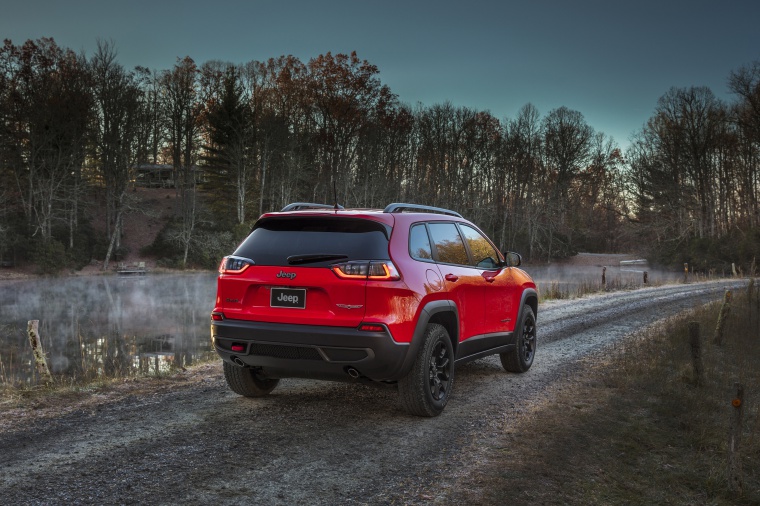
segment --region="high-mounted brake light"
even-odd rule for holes
[[[331,268],[338,277],[344,279],[363,279],[387,281],[394,280],[399,280],[400,276],[394,264],[390,261],[350,261],[331,265]]]
[[[221,274],[240,274],[246,270],[249,267],[255,263],[251,260],[246,258],[233,256],[228,256],[223,258],[218,271]]]

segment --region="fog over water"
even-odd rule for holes
[[[539,293],[546,292],[553,286],[558,289],[574,295],[582,285],[587,288],[596,285],[601,289],[602,276],[603,270],[602,266],[567,266],[560,264],[551,264],[549,265],[528,265],[522,267],[535,281],[539,289]],[[615,288],[635,288],[644,286],[643,280],[644,272],[647,272],[648,283],[652,285],[658,285],[676,282],[682,279],[683,273],[650,268],[646,265],[633,265],[629,266],[607,265],[605,274],[607,286]]]
[[[123,376],[139,373],[151,374],[189,365],[198,360],[214,356],[209,337],[209,314],[214,305],[216,273],[175,275],[153,275],[134,277],[96,276],[33,279],[0,282],[0,383],[33,383],[35,378],[31,351],[26,332],[28,320],[40,319],[40,334],[52,373],[66,377]],[[527,265],[522,268],[533,277],[542,294],[553,288],[574,296],[581,285],[601,288],[602,266],[567,266],[552,265]],[[681,273],[650,270],[645,266],[607,266],[606,283],[614,288],[634,288],[643,285],[643,271],[648,270],[650,284],[660,284],[680,280]]]
[[[125,277],[101,276],[38,279],[0,282],[0,382],[29,382],[34,376],[31,350],[26,333],[28,320],[40,320],[39,331],[51,371],[68,377],[126,375],[139,371],[149,373],[190,365],[196,360],[211,355],[209,332],[209,315],[214,304],[216,275],[212,273],[185,275],[165,275]]]

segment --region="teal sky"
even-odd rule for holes
[[[30,38],[53,37],[59,45],[92,54],[98,38],[115,41],[121,63],[128,68],[140,65],[156,69],[170,68],[178,57],[190,56],[198,63],[213,59],[240,63],[291,54],[305,62],[319,54],[357,51],[359,57],[379,66],[381,80],[406,103],[431,105],[445,101],[490,112],[500,119],[514,117],[521,106],[531,101],[543,115],[561,105],[580,111],[592,127],[613,137],[624,148],[630,136],[650,118],[658,100],[670,87],[709,86],[720,99],[731,100],[726,84],[730,71],[760,59],[760,4],[757,0],[693,1],[670,0],[629,2],[580,0],[488,1],[364,1],[312,0],[187,1],[28,0],[21,2],[0,0],[0,36],[19,44]]]

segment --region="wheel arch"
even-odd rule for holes
[[[420,312],[420,315],[415,328],[410,347],[400,371],[399,378],[406,376],[409,372],[419,351],[421,345],[424,339],[425,331],[429,323],[436,323],[441,325],[447,330],[455,356],[459,338],[459,317],[456,305],[451,300],[435,300],[427,303]]]
[[[526,288],[523,292],[521,297],[521,301],[518,313],[518,321],[521,321],[522,313],[524,306],[526,305],[530,306],[533,311],[534,316],[537,318],[538,314],[538,295],[535,289],[531,288]]]

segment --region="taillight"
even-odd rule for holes
[[[400,276],[394,264],[389,261],[352,261],[334,264],[330,267],[336,275],[343,279],[359,279],[382,280],[399,280]]]
[[[219,274],[240,274],[246,270],[249,267],[255,263],[251,260],[246,258],[233,256],[228,256],[223,258],[218,270]]]
[[[401,278],[394,264],[391,261],[383,262],[372,261],[369,266],[369,273],[368,278],[372,280],[397,280]]]
[[[381,325],[377,324],[370,324],[364,323],[359,326],[359,330],[361,331],[372,332],[385,332],[386,328]]]
[[[213,312],[211,314],[211,319],[214,321],[223,321],[224,319],[224,315],[223,313]]]

